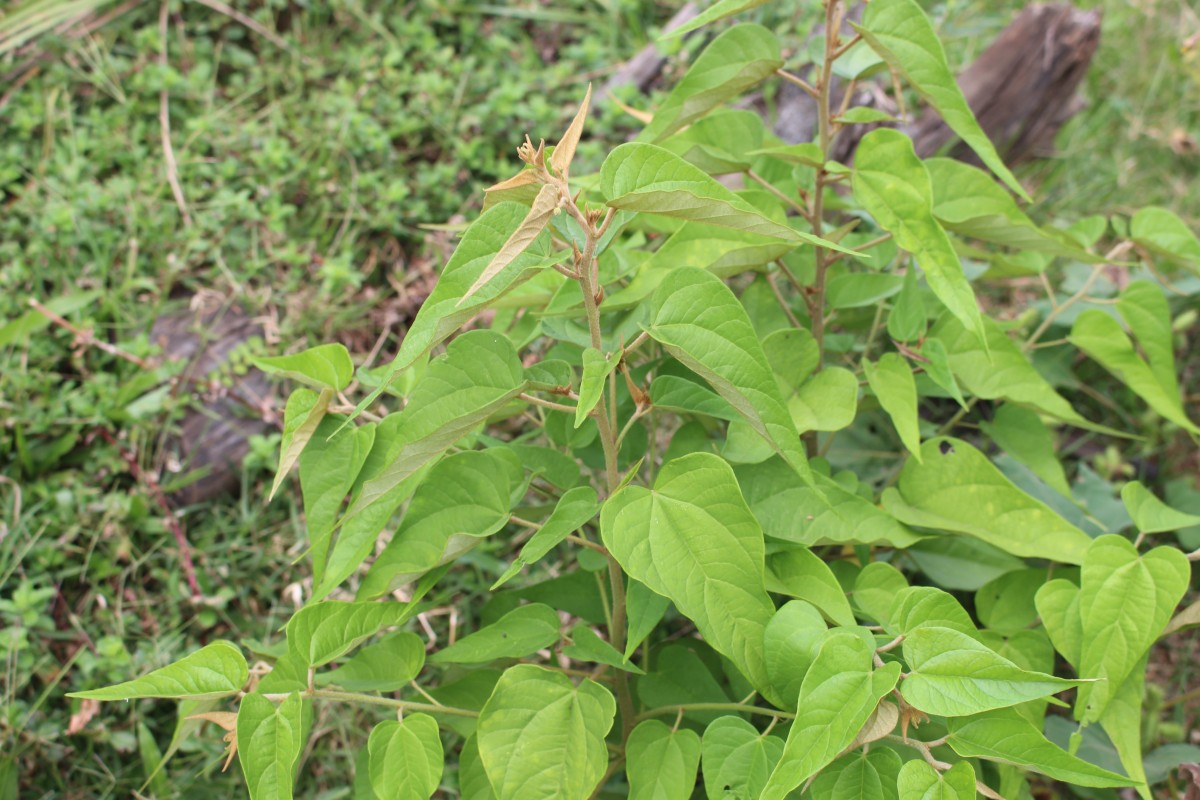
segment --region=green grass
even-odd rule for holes
[[[201,291],[270,320],[271,342],[248,346],[275,352],[307,339],[348,341],[360,357],[375,343],[405,277],[440,264],[441,246],[423,225],[469,218],[481,203],[481,187],[515,172],[514,148],[523,134],[554,136],[569,117],[587,85],[637,49],[677,5],[644,0],[488,3],[446,0],[288,4],[239,0],[231,5],[286,40],[287,48],[196,2],[172,3],[163,63],[157,4],[142,4],[83,39],[46,32],[35,43],[47,57],[0,113],[0,502],[0,800],[6,800],[18,773],[24,797],[128,797],[145,783],[153,757],[138,752],[138,724],[166,749],[176,720],[167,705],[147,703],[107,708],[75,734],[66,731],[78,704],[64,700],[63,692],[118,681],[165,663],[213,637],[277,643],[276,628],[305,595],[300,512],[292,492],[264,504],[278,440],[260,439],[241,470],[244,490],[237,499],[182,510],[205,601],[190,601],[173,539],[144,482],[135,481],[120,451],[133,453],[144,471],[163,467],[162,431],[176,424],[189,397],[164,391],[178,367],[139,368],[52,326],[21,332],[3,325],[25,315],[29,298],[53,304],[74,323],[136,358],[153,358],[148,332],[153,319]],[[1200,222],[1200,156],[1174,153],[1169,144],[1173,130],[1200,137],[1200,70],[1179,51],[1183,35],[1198,24],[1183,0],[1144,0],[1137,4],[1107,3],[1103,44],[1087,85],[1091,106],[1062,132],[1059,157],[1029,169],[1044,209],[1065,219],[1158,203]],[[190,738],[170,763],[170,787],[145,790],[160,797],[230,797],[241,791],[237,774],[222,774],[219,734]],[[361,738],[362,720],[319,710],[304,797],[345,797],[351,764],[342,743]],[[967,58],[1001,28],[1016,0],[959,0],[934,9],[958,59]],[[622,137],[619,114],[603,110],[579,156],[581,170]],[[159,114],[165,90],[182,207],[168,180]],[[15,49],[0,47],[0,77],[23,60]],[[472,596],[479,588],[464,574],[445,591]],[[96,433],[114,431],[120,450]]]

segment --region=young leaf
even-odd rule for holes
[[[856,27],[868,44],[928,102],[937,110],[947,124],[1011,190],[1027,201],[1029,197],[1016,179],[1004,164],[991,141],[976,120],[949,68],[943,47],[932,25],[922,9],[915,0],[880,0],[868,6],[861,25]]]
[[[396,691],[405,686],[418,675],[425,660],[425,648],[423,639],[410,632],[398,632],[362,649],[343,665],[334,670],[316,675],[316,684],[320,686],[335,685],[350,691],[363,692],[377,691],[382,692]]]
[[[460,307],[498,275],[537,240],[559,208],[560,192],[556,186],[545,184],[540,189],[534,199],[529,211],[515,230],[496,253],[483,271],[456,303]]]
[[[1057,693],[1080,683],[1022,669],[966,634],[947,628],[921,626],[907,634],[903,644],[904,657],[911,670],[901,684],[900,691],[910,705],[928,714],[948,717],[965,716],[1012,705]]]
[[[831,366],[813,375],[792,395],[787,399],[788,410],[796,430],[802,433],[810,431],[835,431],[848,427],[853,421],[857,409],[858,391],[858,380],[850,370]]]
[[[947,719],[949,731],[948,744],[957,754],[965,758],[981,758],[1038,772],[1054,779],[1081,786],[1096,787],[1120,787],[1133,785],[1129,779],[1086,762],[1051,743],[1038,729],[1010,708],[969,717]]]
[[[645,675],[644,670],[632,663],[601,637],[585,623],[579,623],[573,627],[569,635],[572,643],[562,648],[562,654],[574,660],[604,664],[639,675]]]
[[[634,485],[622,489],[607,500],[601,514],[601,531],[604,543],[628,574],[654,591],[671,599],[682,613],[693,620],[712,648],[730,658],[757,687],[767,682],[761,652],[762,634],[775,609],[764,589],[764,549],[761,530],[745,503],[730,466],[716,455],[697,453],[668,462],[660,471],[652,489]]]
[[[926,330],[927,317],[917,278],[917,270],[910,267],[905,273],[903,286],[887,316],[887,334],[896,341],[909,342],[922,338]]]
[[[708,725],[703,735],[701,747],[702,776],[708,800],[724,800],[730,797],[758,798],[781,756],[784,748],[783,740],[775,736],[763,735],[746,720],[736,716],[722,716]]]
[[[381,380],[381,385],[355,408],[360,411],[370,405],[401,371],[408,368],[507,291],[555,262],[556,258],[550,251],[550,236],[545,232],[474,295],[471,302],[460,305],[459,299],[476,281],[527,215],[528,208],[518,203],[504,202],[486,210],[467,229],[450,259],[446,264],[433,291],[422,305],[403,340],[399,351]]]
[[[796,708],[803,681],[819,650],[827,631],[826,622],[815,606],[804,600],[793,600],[788,602],[776,612],[764,631],[763,648],[767,673],[774,695],[785,708]]]
[[[1092,542],[1082,565],[1079,612],[1083,635],[1078,672],[1081,677],[1102,679],[1097,683],[1081,688],[1076,704],[1076,719],[1091,721],[1098,719],[1113,696],[1166,626],[1189,584],[1191,569],[1186,556],[1175,547],[1158,547],[1141,556],[1129,541],[1117,535],[1103,535]]]
[[[1130,236],[1138,244],[1154,252],[1186,263],[1200,272],[1200,240],[1175,213],[1165,208],[1151,206],[1140,209],[1133,217],[1130,223]]]
[[[1046,253],[1089,263],[1098,262],[1099,258],[1082,249],[1065,235],[1039,228],[1017,205],[1012,196],[983,171],[956,159],[934,158],[925,161],[931,177],[934,194],[934,215],[945,228],[961,235],[999,244],[1018,250]]]
[[[893,234],[898,245],[913,254],[925,275],[930,288],[946,308],[969,330],[984,339],[983,321],[973,291],[950,241],[932,213],[932,188],[928,171],[914,152],[912,142],[907,136],[893,129],[877,129],[863,138],[856,153],[852,184],[855,197],[883,228]]]
[[[268,498],[268,502],[272,499],[286,476],[297,461],[319,426],[334,395],[334,389],[324,388],[317,395],[307,390],[297,390],[291,394],[285,408],[284,427],[282,438],[280,459]]]
[[[100,689],[68,693],[67,697],[105,701],[127,700],[147,697],[204,699],[224,697],[238,692],[248,679],[248,667],[240,649],[228,641],[220,640],[211,643],[174,663],[156,670],[136,679]]]
[[[533,797],[552,797],[564,800],[587,800],[604,775],[609,760],[605,740],[616,714],[616,703],[610,691],[586,678],[576,687],[567,676],[540,667],[522,664],[506,669],[479,716],[477,737],[479,754],[498,800],[522,800]]]
[[[1066,579],[1056,579],[1047,582],[1037,590],[1035,597],[1035,606],[1048,635],[1057,651],[1078,671],[1082,653],[1083,631],[1079,608],[1080,589],[1077,585]]]
[[[726,101],[740,95],[774,73],[783,63],[777,38],[767,29],[759,25],[741,24],[724,31],[708,45],[668,95],[639,139],[646,142],[658,142],[683,128]]]
[[[323,601],[309,604],[295,613],[286,626],[289,653],[295,654],[306,668],[315,668],[335,660],[385,628],[402,624],[411,614],[411,610],[398,603]]]
[[[302,748],[302,702],[298,694],[293,693],[277,706],[261,694],[251,693],[242,698],[237,715],[236,732],[239,759],[251,800],[292,800],[295,766]]]
[[[1166,393],[1172,397],[1178,396],[1180,391],[1177,380],[1170,307],[1162,290],[1157,284],[1143,280],[1130,282],[1121,292],[1116,303],[1120,315],[1133,333],[1146,356],[1151,370]]]
[[[574,425],[575,429],[579,427],[600,401],[609,377],[620,363],[622,353],[618,351],[605,357],[603,353],[595,348],[589,347],[583,353],[583,369]]]
[[[887,353],[875,364],[863,358],[864,373],[872,390],[891,419],[904,445],[917,460],[921,460],[916,384],[910,367],[903,357],[895,353]]]
[[[900,800],[974,800],[977,796],[975,772],[969,762],[959,762],[944,772],[939,772],[924,761],[913,760],[905,763],[898,773],[897,782]]]
[[[889,563],[883,562],[872,562],[863,567],[855,580],[851,599],[856,607],[877,623],[883,624],[888,622],[892,606],[899,592],[909,587],[907,581],[902,573]]]
[[[925,586],[906,586],[895,593],[883,624],[889,633],[907,636],[921,627],[931,626],[949,629],[972,636],[976,633],[974,624],[962,605],[949,593],[935,587]]]
[[[401,721],[383,721],[371,731],[368,742],[370,782],[377,800],[428,800],[439,787],[443,770],[443,751],[437,721],[424,713],[407,714]]]
[[[376,429],[375,423],[368,423],[338,432],[342,419],[336,415],[324,420],[299,457],[299,470],[314,582],[318,586],[322,583],[332,535],[337,518],[346,496],[351,490],[374,444]]]
[[[768,590],[809,601],[829,619],[840,626],[854,626],[856,622],[845,594],[829,566],[809,549],[792,548],[772,555],[768,561],[767,586]]]
[[[926,360],[922,365],[926,376],[953,398],[963,410],[969,410],[950,364],[950,356],[943,341],[931,335],[922,343],[919,353]],[[958,326],[966,338],[970,339],[973,344],[979,344],[978,340]],[[955,326],[959,324],[954,320]]]
[[[719,0],[694,18],[677,27],[665,32],[659,37],[660,41],[681,36],[711,23],[763,5],[769,0]]]
[[[560,621],[556,612],[550,607],[540,603],[533,603],[515,608],[495,622],[434,653],[429,659],[431,663],[451,663],[478,664],[501,658],[518,658],[527,656],[558,641],[560,637]]]
[[[521,363],[511,342],[495,332],[480,330],[469,332],[457,338],[448,346],[446,354],[430,363],[427,373],[417,386],[400,416],[394,445],[384,468],[365,482],[357,498],[346,515],[347,520],[358,514],[442,453],[524,390],[527,383]]]
[[[344,345],[335,343],[320,345],[295,354],[275,357],[263,357],[254,359],[254,364],[263,372],[296,380],[317,390],[329,389],[340,391],[346,388],[352,380],[354,368],[348,351]]]
[[[820,773],[814,781],[811,788],[812,796],[834,800],[898,800],[897,783],[902,767],[901,757],[894,751],[886,747],[873,747],[867,752],[858,750],[840,758]]]
[[[875,670],[872,663],[872,651],[864,639],[850,631],[831,631],[804,680],[799,697],[797,716],[790,729],[781,759],[771,774],[760,800],[781,800],[806,780],[835,759],[846,746],[850,744],[876,708],[880,699],[895,687],[901,667],[895,662]]]
[[[589,83],[585,96],[578,111],[557,145],[550,157],[550,163],[555,172],[564,178],[568,176],[570,166],[573,160],[583,129],[587,117],[591,93],[591,84]]]
[[[1138,481],[1130,481],[1121,489],[1121,497],[1124,504],[1139,531],[1143,533],[1158,533],[1178,530],[1200,524],[1200,516],[1190,514],[1174,509],[1160,500]]]
[[[629,800],[689,800],[695,785],[701,753],[701,738],[695,731],[686,728],[675,730],[659,720],[646,720],[638,725],[630,734],[626,744],[627,758],[626,771],[630,785]]]
[[[600,504],[595,490],[586,486],[580,486],[569,490],[561,497],[549,517],[523,547],[519,556],[491,587],[492,592],[519,573],[522,568],[539,560],[571,534],[593,519],[600,509]]]
[[[1117,377],[1144,400],[1155,412],[1191,433],[1200,435],[1200,428],[1189,419],[1182,405],[1177,386],[1165,386],[1159,378],[1158,373],[1139,356],[1129,338],[1114,319],[1098,309],[1085,310],[1076,320],[1068,337],[1069,341]]]
[[[998,470],[983,453],[960,439],[942,438],[927,441],[922,447],[923,462],[909,461],[902,471],[896,489],[885,490],[882,500],[885,509],[906,524],[969,534],[1016,556],[1048,559],[1079,565],[1092,538],[1072,525],[1047,506],[1022,491]]]
[[[652,322],[648,331],[671,355],[706,380],[805,481],[811,483],[812,478],[803,449],[759,340],[742,305],[722,281],[709,273],[694,268],[681,268],[672,273],[657,290],[653,298]]]
[[[371,566],[360,587],[359,596],[377,597],[436,567],[473,546],[481,538],[492,535],[504,527],[510,519],[513,487],[522,481],[523,473],[517,457],[501,448],[493,448],[483,451],[465,451],[449,456],[436,464],[417,490],[397,531]]]
[[[601,191],[610,207],[701,222],[791,242],[801,241],[835,250],[859,258],[870,257],[813,235],[773,221],[760,213],[755,207],[704,172],[666,149],[650,144],[633,142],[620,145],[609,154],[600,169]]]

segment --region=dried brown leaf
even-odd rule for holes
[[[589,84],[585,97],[576,115],[556,147],[551,157],[551,165],[557,173],[565,178],[567,175],[581,137],[589,106],[591,94],[591,85]]]
[[[66,731],[67,735],[74,735],[83,731],[91,720],[97,714],[100,707],[100,701],[92,699],[83,699],[81,703],[79,711],[70,716],[68,727]]]
[[[555,186],[547,184],[542,187],[534,201],[530,210],[519,226],[510,236],[478,278],[459,301],[457,305],[462,305],[524,251],[544,229],[557,209],[559,200],[559,190]]]

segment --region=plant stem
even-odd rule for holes
[[[311,689],[300,692],[300,696],[321,700],[339,700],[345,702],[368,705],[379,705],[401,710],[469,717],[478,717],[479,713],[472,710],[448,706],[402,700],[375,695],[324,689]],[[292,693],[272,693],[263,695],[274,702],[282,702]]]

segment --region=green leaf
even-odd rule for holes
[[[613,373],[621,361],[622,353],[618,351],[606,356],[596,348],[588,347],[583,354],[583,370],[579,392],[579,400],[576,407],[575,428],[579,427],[600,401],[609,376]]]
[[[746,155],[753,156],[764,156],[778,159],[790,164],[794,164],[817,168],[824,167],[826,160],[823,152],[818,144],[809,142],[796,144],[778,145],[751,151]]]
[[[1200,434],[1200,429],[1188,417],[1182,405],[1177,387],[1164,386],[1157,373],[1136,351],[1132,342],[1117,322],[1104,312],[1097,309],[1089,309],[1080,314],[1075,321],[1068,339],[1073,344],[1116,376],[1147,403],[1158,414],[1194,434]]]
[[[634,142],[620,145],[609,154],[600,169],[601,190],[611,208],[656,214],[715,225],[795,243],[801,241],[835,250],[860,258],[865,256],[813,235],[773,221],[762,214],[752,205],[700,169],[665,149],[654,145]]]
[[[920,355],[926,360],[923,366],[926,375],[939,387],[955,400],[962,409],[969,410],[950,364],[949,354],[943,342],[938,338],[930,337],[923,342],[920,348]],[[966,333],[966,337],[977,343],[975,338]]]
[[[563,655],[575,660],[603,664],[636,674],[645,675],[644,670],[632,663],[585,623],[579,623],[573,627],[569,635],[572,643],[562,648]]]
[[[1048,635],[1057,651],[1078,671],[1082,653],[1083,631],[1079,608],[1079,587],[1067,579],[1056,579],[1047,582],[1037,590],[1035,597],[1035,606]]]
[[[1028,769],[1074,785],[1094,787],[1121,787],[1133,784],[1128,779],[1075,757],[1048,741],[1038,729],[1010,708],[963,718],[951,718],[947,720],[949,731],[948,744],[960,756],[967,758],[979,758]]]
[[[854,632],[839,630],[830,633],[803,682],[798,703],[798,713],[790,728],[782,757],[773,771],[761,796],[761,800],[781,800],[837,757],[844,748],[851,743],[874,711],[880,699],[894,688],[899,677],[900,665],[894,662],[874,671],[870,646]]]
[[[853,107],[838,115],[837,120],[844,124],[866,124],[888,122],[897,122],[896,117],[880,109],[863,106]],[[851,49],[855,49],[859,45],[854,45]]]
[[[51,324],[51,319],[37,309],[31,310],[0,327],[0,347],[6,347],[28,337]],[[81,309],[94,305],[100,294],[99,292],[83,292],[58,296],[45,301],[44,305],[51,311],[61,316],[66,317]],[[4,762],[0,760],[0,776],[3,775]],[[0,779],[0,789],[4,784]]]
[[[1031,470],[1051,487],[1069,499],[1072,494],[1062,465],[1055,451],[1055,443],[1051,432],[1035,411],[1008,402],[998,409],[992,421],[982,423],[981,428],[995,443]]]
[[[681,268],[672,273],[655,293],[652,305],[652,322],[648,331],[672,356],[706,380],[803,479],[811,483],[811,475],[802,446],[760,342],[743,307],[722,281],[709,273],[691,268]]]
[[[862,569],[856,578],[851,598],[856,607],[877,623],[883,624],[888,622],[892,606],[899,592],[909,587],[907,581],[902,573],[889,563],[883,562],[871,562]]]
[[[730,658],[757,687],[766,683],[761,647],[763,631],[775,609],[764,588],[764,548],[761,530],[743,499],[731,467],[717,456],[698,452],[669,462],[660,470],[652,490],[639,486],[626,486],[607,500],[601,514],[601,532],[605,545],[630,576],[671,600],[682,613],[694,621],[710,646]]]
[[[236,732],[239,759],[251,800],[290,800],[293,796],[295,769],[302,747],[302,702],[298,694],[293,693],[277,706],[261,694],[253,693],[243,697],[238,710]]]
[[[910,267],[905,272],[903,285],[887,317],[887,334],[896,341],[909,342],[922,338],[926,330],[926,321],[927,317],[918,282],[916,269]]]
[[[834,800],[898,800],[897,783],[902,767],[901,757],[894,751],[886,747],[872,747],[868,752],[856,751],[840,758],[821,772],[813,782],[811,789],[812,796]]]
[[[398,603],[322,601],[309,604],[295,613],[286,625],[289,653],[298,657],[305,668],[315,668],[335,660],[385,628],[402,624],[411,614],[412,610]]]
[[[981,624],[990,629],[1006,634],[1012,634],[1027,628],[1034,627],[1038,619],[1035,597],[1040,588],[1047,582],[1047,569],[1031,568],[1009,572],[990,581],[979,589],[975,597],[975,609]]]
[[[653,591],[639,581],[630,579],[626,597],[628,628],[625,651],[623,655],[626,660],[630,659],[637,648],[657,626],[664,616],[670,605],[669,599]]]
[[[881,0],[872,3],[864,14],[861,27],[856,26],[868,44],[930,104],[937,110],[947,124],[1009,188],[1028,202],[1029,198],[1016,179],[1004,164],[988,136],[980,127],[966,101],[949,67],[940,39],[921,7],[913,0]]]
[[[1190,582],[1190,563],[1182,552],[1172,547],[1158,547],[1139,557],[1132,544],[1118,535],[1104,535],[1093,541],[1083,562],[1078,608],[1083,634],[1078,670],[1081,677],[1102,679],[1097,683],[1080,689],[1076,705],[1076,719],[1091,721],[1098,719],[1111,699],[1167,625]]]
[[[638,698],[645,707],[652,708],[676,705],[727,703],[730,698],[714,673],[715,659],[712,651],[703,644],[684,641],[666,645],[653,651],[653,662],[648,674],[638,680],[636,686]],[[686,711],[684,717],[699,724],[707,724],[721,715],[721,711],[701,708]]]
[[[541,603],[532,603],[515,608],[495,622],[461,639],[455,643],[431,655],[429,659],[430,663],[451,663],[478,664],[501,658],[518,658],[530,655],[557,642],[560,637],[560,621],[555,610]]]
[[[934,215],[945,228],[961,235],[1003,245],[1017,250],[1046,253],[1085,262],[1099,262],[1099,258],[1082,249],[1064,234],[1039,228],[1017,205],[1011,194],[995,183],[986,172],[956,159],[932,158],[925,162],[931,176],[934,194]]]
[[[1119,313],[1137,339],[1142,350],[1146,355],[1151,370],[1166,393],[1172,397],[1178,397],[1180,391],[1177,379],[1170,308],[1166,296],[1157,284],[1142,280],[1130,282],[1121,292],[1116,303]]]
[[[965,716],[1008,706],[1058,693],[1081,683],[1022,669],[966,634],[948,628],[921,626],[907,634],[903,644],[903,652],[910,669],[899,690],[909,704],[926,714],[950,717]]]
[[[99,689],[68,693],[68,697],[106,701],[126,700],[149,697],[202,699],[223,697],[238,692],[248,679],[248,667],[240,649],[228,641],[220,640],[211,643],[178,661],[130,681]]]
[[[486,210],[467,229],[450,259],[446,264],[432,293],[424,302],[404,337],[399,351],[376,389],[356,407],[356,413],[369,406],[400,372],[408,368],[509,290],[556,261],[550,250],[550,236],[544,232],[523,252],[473,295],[470,302],[460,304],[460,299],[477,280],[528,214],[528,207],[515,202],[502,202]]]
[[[900,292],[904,283],[905,277],[893,274],[864,272],[858,273],[845,272],[834,276],[827,284],[826,300],[830,308],[838,309],[871,306]]]
[[[1151,206],[1140,209],[1133,217],[1130,223],[1130,236],[1138,244],[1154,252],[1189,264],[1195,269],[1200,270],[1200,241],[1176,213],[1164,208]]]
[[[758,25],[741,24],[724,31],[705,48],[655,113],[653,120],[639,137],[642,141],[657,142],[683,128],[726,101],[757,85],[783,65],[779,42],[769,30]]]
[[[928,285],[946,308],[968,329],[982,339],[984,335],[983,321],[972,289],[950,240],[933,215],[931,182],[928,171],[914,152],[912,142],[907,136],[893,129],[877,129],[863,137],[856,153],[852,183],[854,196],[884,229],[892,233],[898,246],[913,254],[925,275]],[[897,0],[906,3],[912,0]]]
[[[378,691],[383,692],[395,691],[405,686],[418,675],[425,661],[425,645],[423,640],[415,634],[408,632],[398,632],[362,649],[343,665],[331,672],[318,674],[315,679],[318,686],[335,685],[351,691],[362,692]]]
[[[1143,800],[1153,800],[1153,796],[1146,785],[1146,770],[1143,758],[1142,728],[1144,719],[1143,702],[1147,658],[1143,658],[1114,694],[1098,721],[1117,751],[1123,768],[1130,777],[1143,785],[1136,787]]]
[[[788,410],[796,429],[802,433],[810,431],[835,431],[848,427],[853,421],[857,409],[858,379],[848,369],[837,367],[828,367],[810,377],[788,400]]]
[[[804,600],[792,600],[783,605],[775,614],[765,629],[763,643],[764,656],[768,677],[775,697],[784,708],[796,708],[804,678],[816,657],[827,631],[825,620],[815,606]]]
[[[522,392],[526,385],[524,371],[512,343],[495,332],[479,330],[463,334],[450,344],[445,355],[431,362],[425,375],[413,392],[400,416],[396,439],[383,470],[366,481],[346,517],[352,518],[435,458]]]
[[[377,800],[428,800],[439,787],[443,770],[443,751],[437,721],[427,714],[416,713],[405,715],[401,721],[382,721],[371,731],[368,742],[370,782]]]
[[[695,785],[701,753],[701,738],[695,731],[688,729],[673,730],[660,720],[646,720],[638,725],[630,734],[626,742],[627,761],[626,770],[630,785],[629,800],[689,800]]]
[[[323,580],[331,540],[336,521],[346,496],[352,489],[374,444],[376,429],[375,422],[336,432],[342,420],[337,415],[324,419],[299,459],[299,471],[313,572],[314,583],[320,587]]]
[[[285,410],[280,459],[268,497],[270,501],[291,469],[296,463],[326,414],[327,407],[333,398],[334,390],[326,387],[318,394],[305,390],[297,390],[290,395]]]
[[[771,370],[774,374],[785,397],[802,385],[811,377],[821,360],[821,352],[812,334],[804,328],[788,328],[774,331],[762,338],[762,346]]]
[[[519,460],[511,453],[499,447],[481,451],[465,451],[449,456],[435,465],[417,490],[396,533],[376,559],[363,581],[359,594],[364,597],[379,596],[450,560],[473,546],[479,539],[496,533],[508,523],[512,506],[512,492],[523,476]]]
[[[924,625],[945,628],[972,636],[976,633],[974,624],[962,605],[949,593],[935,587],[921,586],[900,588],[894,595],[884,623],[888,633],[908,635]]]
[[[673,375],[661,375],[654,378],[650,387],[650,398],[654,407],[661,410],[709,416],[730,421],[739,417],[737,412],[719,395],[689,379]]]
[[[814,486],[806,485],[780,458],[772,458],[757,464],[739,465],[735,471],[748,503],[767,536],[780,540],[811,546],[826,544],[884,544],[896,547],[908,547],[921,539],[891,516],[860,495],[846,489],[827,477],[817,473]]]
[[[506,670],[479,716],[477,737],[479,754],[498,800],[527,800],[531,798],[561,798],[565,800],[586,800],[604,775],[609,760],[605,740],[616,714],[616,703],[610,691],[586,678],[576,687],[567,676],[533,665],[518,665]]]
[[[264,357],[253,359],[255,366],[266,373],[295,380],[318,390],[329,389],[336,391],[344,390],[351,382],[354,370],[353,363],[345,346],[339,343],[320,345],[295,354],[275,357]]]
[[[472,735],[464,742],[459,759],[459,789],[463,800],[495,800],[495,794],[488,779],[479,755],[476,737]]]
[[[552,218],[559,210],[560,191],[556,185],[544,184],[537,193],[528,212],[521,222],[491,259],[486,267],[457,302],[457,306],[461,306],[475,295],[512,263],[541,236]]]
[[[896,489],[885,490],[882,499],[884,508],[905,524],[969,534],[1016,556],[1047,559],[1079,565],[1091,540],[1087,534],[1069,523],[1044,504],[1023,492],[998,470],[983,453],[961,440],[944,437],[927,441],[922,447],[923,462],[908,461],[902,471]]]
[[[539,560],[571,534],[593,519],[600,510],[600,504],[595,490],[586,486],[579,486],[569,490],[561,497],[550,515],[533,536],[526,542],[519,556],[490,588],[492,592],[519,573],[522,568]]]
[[[986,348],[956,320],[944,316],[933,328],[930,335],[941,342],[949,356],[949,362],[954,373],[970,393],[984,400],[1005,399],[1029,407],[1076,426],[1107,433],[1112,431],[1082,418],[1033,366],[1025,355],[994,321],[986,319],[984,325],[988,343]],[[923,349],[925,354],[932,340],[927,340]]]
[[[1200,524],[1200,516],[1186,513],[1170,507],[1150,492],[1144,485],[1137,481],[1129,481],[1121,489],[1121,497],[1124,504],[1139,531],[1143,533],[1158,533],[1178,530]]]
[[[711,23],[757,7],[764,4],[769,0],[719,0],[689,21],[677,27],[665,32],[659,37],[660,41],[681,36]]]
[[[748,152],[761,146],[765,130],[763,118],[753,111],[734,109],[727,109],[712,113],[660,143],[664,147],[711,175],[745,172],[751,168]]]
[[[808,601],[823,612],[830,621],[842,626],[854,626],[856,622],[845,593],[827,564],[810,550],[793,548],[772,555],[768,561],[767,589]]]
[[[762,734],[743,718],[732,716],[722,716],[708,725],[702,737],[702,774],[708,800],[727,800],[731,798],[758,798],[768,779],[783,753],[784,743],[781,738]]]
[[[977,796],[975,772],[969,762],[959,762],[943,773],[937,771],[924,761],[913,760],[905,763],[898,773],[897,782],[900,800],[974,800]]]
[[[891,419],[904,445],[917,460],[921,461],[920,439],[916,385],[911,368],[903,357],[896,353],[886,353],[876,364],[864,358],[862,364],[868,384]]]

